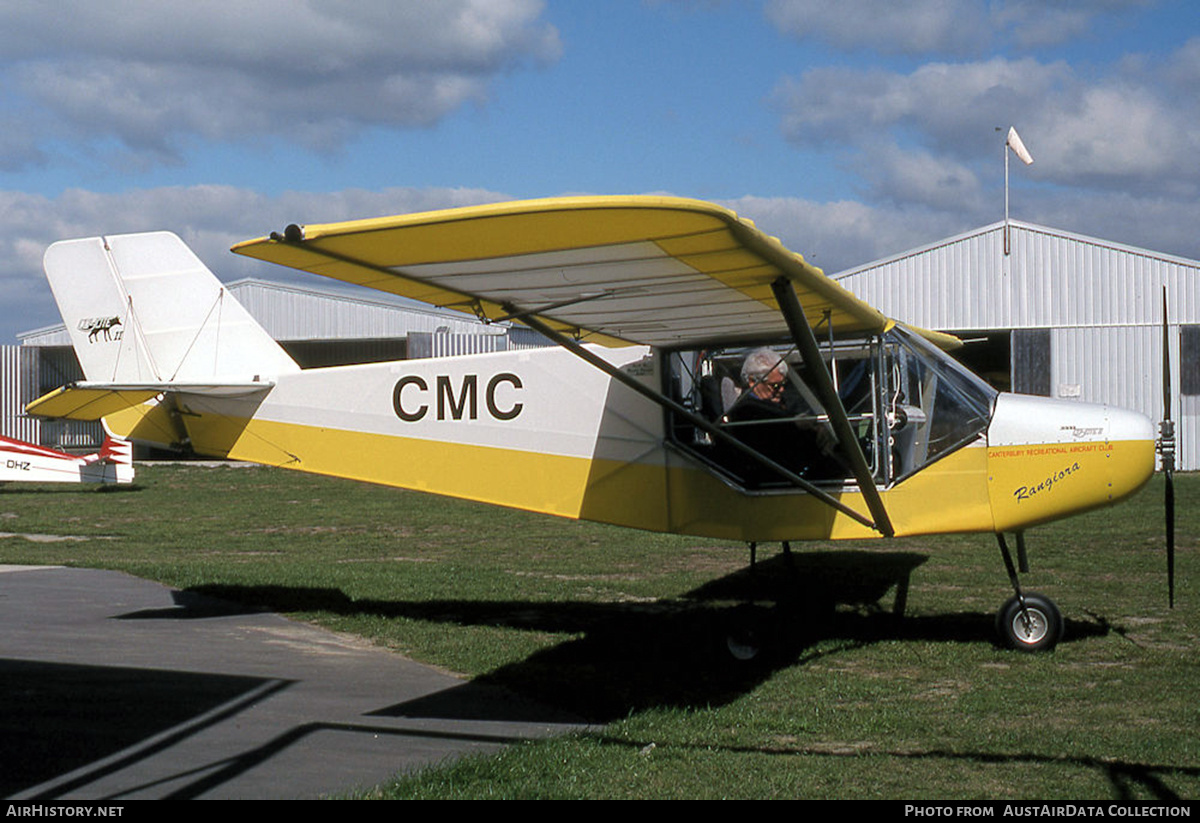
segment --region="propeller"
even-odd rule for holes
[[[1157,445],[1165,480],[1165,490],[1164,507],[1166,524],[1166,542],[1169,607],[1174,608],[1174,570],[1175,552],[1174,525],[1175,517],[1173,473],[1174,469],[1175,441],[1174,423],[1171,419],[1171,394],[1168,321],[1167,316],[1167,288],[1163,286],[1163,385],[1164,417],[1160,425],[1160,437]]]

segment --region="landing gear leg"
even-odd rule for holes
[[[997,533],[998,543],[1015,595],[1003,604],[996,616],[996,627],[1004,644],[1010,648],[1027,651],[1051,650],[1062,637],[1063,620],[1057,607],[1051,599],[1035,592],[1022,592],[1014,563],[1003,534]],[[1023,536],[1019,543],[1023,547]],[[1022,568],[1028,568],[1023,561]]]
[[[761,577],[751,577],[755,582],[756,593],[747,593],[747,600],[732,610],[732,617],[724,633],[724,648],[732,659],[740,663],[760,662],[772,652],[779,639],[779,625],[781,621],[781,607],[775,592],[763,591],[770,582]],[[784,541],[782,545],[785,562],[793,577],[797,574],[793,560],[789,541]],[[757,542],[749,542],[750,560],[750,572],[754,576],[757,554]],[[760,604],[772,600],[776,602],[770,607]]]
[[[794,559],[789,541],[782,541],[782,552],[785,562],[790,573],[794,576],[798,573],[797,572]]]

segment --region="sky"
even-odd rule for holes
[[[0,0],[0,343],[16,343],[15,334],[61,322],[40,267],[46,246],[59,239],[154,230],[177,232],[223,281],[253,276],[315,285],[318,279],[229,254],[230,245],[296,223],[320,223],[506,200],[581,194],[666,194],[710,200],[736,210],[831,274],[1003,219],[1004,135],[1014,125],[1036,162],[1010,164],[1011,217],[1187,258],[1200,258],[1200,8],[1191,0],[623,0],[231,0]]]

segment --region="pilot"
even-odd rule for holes
[[[720,380],[720,417],[722,422],[729,422],[731,412],[741,419],[764,417],[777,417],[789,412],[795,414],[798,410],[786,408],[784,402],[788,365],[782,356],[768,348],[763,347],[752,351],[745,359],[740,370],[741,386],[727,375]],[[768,414],[755,414],[752,410],[760,404],[767,404],[757,410]]]
[[[817,402],[815,397],[808,401],[795,386],[789,385],[789,366],[782,354],[763,347],[751,351],[743,361],[741,376],[745,389],[726,411],[725,420],[734,424],[729,430],[743,443],[802,476],[824,477],[842,474],[828,426],[817,421],[822,409],[809,405]],[[784,479],[744,454],[737,462],[744,479],[753,486]]]
[[[743,363],[741,371],[742,380],[749,392],[752,399],[779,407],[783,407],[787,376],[789,368],[785,358],[768,348],[758,348],[748,354]]]
[[[790,368],[781,354],[765,347],[753,350],[744,359],[740,374],[743,389],[736,392],[723,391],[726,408],[723,420],[730,424],[729,432],[746,445],[763,455],[794,471],[800,471],[806,465],[798,455],[798,430],[791,422],[803,409],[798,393],[788,390],[787,377]],[[741,452],[730,449],[726,459],[748,486],[754,487],[783,480],[776,473]]]

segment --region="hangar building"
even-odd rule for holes
[[[1000,222],[834,275],[839,283],[889,316],[914,325],[955,333],[969,342],[956,355],[999,388],[1032,394],[1109,404],[1137,410],[1157,421],[1162,419],[1162,292],[1168,289],[1172,416],[1176,420],[1177,468],[1200,470],[1200,262],[1021,222],[1008,221],[1006,254],[1006,223]]]

